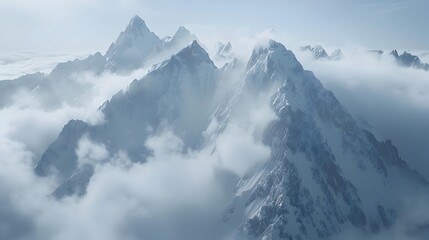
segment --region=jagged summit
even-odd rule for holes
[[[74,183],[81,184],[79,189],[83,190],[86,184],[82,184],[80,177],[78,181],[70,177],[82,170],[78,168],[75,150],[79,140],[84,134],[88,134],[93,140],[105,144],[108,150],[113,153],[124,150],[132,161],[144,162],[149,153],[142,143],[153,133],[150,129],[163,128],[163,121],[171,124],[172,128],[184,141],[189,146],[196,146],[200,138],[201,133],[207,125],[207,120],[213,110],[210,102],[216,88],[216,68],[206,52],[197,41],[193,41],[178,53],[166,60],[151,71],[142,79],[133,81],[126,92],[120,91],[104,104],[101,108],[106,120],[105,124],[98,126],[90,126],[83,122],[72,121],[64,127],[58,139],[42,157],[37,166],[36,172],[40,175],[47,175],[51,169],[58,171],[61,180],[71,179],[72,182],[67,182],[57,191],[62,196],[69,193],[62,188],[74,187]],[[84,171],[84,180],[89,182],[89,178]],[[72,194],[80,191],[71,191]],[[60,151],[62,155],[58,158]]]
[[[106,68],[111,71],[116,72],[125,72],[136,69],[143,66],[144,63],[154,50],[158,48],[163,43],[158,36],[149,30],[144,21],[139,16],[134,16],[124,31],[120,33],[120,34],[115,42],[111,44],[106,54],[107,61]]]
[[[139,16],[138,15],[134,15],[131,19],[129,25],[141,25],[141,24],[145,25],[145,23],[143,19]]]
[[[238,63],[236,58],[222,69],[217,69],[206,50],[191,32],[184,27],[179,27],[173,37],[161,40],[148,29],[144,21],[136,15],[108,51],[107,66],[114,71],[129,70],[154,63],[158,63],[142,79],[133,81],[126,90],[120,91],[100,107],[104,119],[103,124],[94,125],[78,120],[72,120],[65,126],[58,137],[45,152],[35,168],[36,175],[45,176],[55,175],[62,183],[53,194],[57,198],[71,195],[84,196],[87,186],[93,186],[90,179],[98,171],[97,167],[82,165],[77,154],[81,139],[87,139],[103,146],[112,157],[123,153],[131,162],[144,164],[154,152],[143,143],[168,128],[183,141],[183,148],[192,153],[201,150],[210,150],[213,162],[222,160],[218,143],[224,133],[238,125],[248,125],[254,141],[261,141],[270,151],[268,162],[250,171],[237,182],[231,205],[225,212],[223,220],[228,227],[244,235],[243,239],[328,239],[335,234],[352,227],[369,232],[386,228],[394,223],[399,203],[396,197],[400,191],[396,183],[408,179],[396,173],[410,171],[391,142],[379,142],[372,134],[361,127],[340,103],[333,94],[325,88],[312,72],[305,70],[293,53],[282,44],[271,39],[266,39],[257,43],[246,65]],[[69,75],[93,62],[97,68],[105,59],[98,53],[88,60],[72,62],[62,66],[61,73],[70,68]],[[258,110],[262,104],[275,116],[263,128],[256,118],[269,112]],[[230,42],[217,45],[220,55],[232,50]],[[390,54],[409,58],[415,65],[417,59],[407,52],[401,55],[396,51]],[[322,46],[307,47],[322,55],[327,54]],[[110,157],[97,164],[114,163],[118,159]],[[341,50],[336,50],[329,58],[342,55]],[[245,154],[233,157],[248,160]]]
[[[335,50],[331,53],[330,58],[332,60],[340,60],[344,58],[344,54],[343,53],[340,49],[337,49]]]
[[[135,15],[130,21],[125,31],[126,32],[127,32],[135,30],[139,31],[142,33],[146,32],[150,32],[150,31],[146,25],[145,21],[140,17],[137,15]]]
[[[220,58],[227,58],[231,57],[232,53],[232,44],[229,42],[225,43],[227,44],[220,42],[216,42],[212,52],[212,56]]]
[[[171,50],[178,51],[182,49],[182,48],[190,43],[195,40],[199,41],[198,40],[197,37],[193,34],[186,28],[184,26],[180,26],[171,38],[167,38],[164,42],[164,47]]]
[[[308,45],[301,47],[302,52],[303,51],[307,51],[312,53],[314,59],[318,59],[335,60],[339,60],[343,58],[344,56],[341,50],[339,49],[334,50],[330,55],[327,53],[323,46],[319,44],[314,46]]]
[[[182,36],[191,35],[191,32],[183,26],[180,26],[177,30],[173,36],[173,38],[175,37]]]
[[[369,53],[375,54],[381,56],[392,56],[397,63],[401,66],[408,67],[425,70],[425,71],[429,71],[429,64],[425,63],[422,62],[419,57],[410,53],[406,51],[405,51],[401,54],[395,49],[388,52],[386,52],[382,50],[370,50]]]
[[[302,65],[298,61],[292,51],[286,49],[284,45],[271,39],[258,42],[253,50],[252,55],[247,65],[248,69],[254,68],[258,68],[263,67],[265,72],[271,72],[272,75],[276,71],[280,71],[284,72],[293,73],[299,72],[303,70]]]
[[[229,42],[225,43],[221,42],[216,42],[213,48],[210,53],[210,56],[217,66],[222,67],[230,63],[239,61],[235,57],[232,48],[232,44]]]
[[[174,56],[171,58],[175,58],[187,61],[190,61],[194,63],[209,63],[214,66],[214,65],[208,54],[204,48],[199,44],[197,40],[194,40],[189,44],[187,46]]]
[[[390,54],[392,54],[394,56],[399,57],[399,54],[397,50],[395,49],[391,51],[390,50]]]

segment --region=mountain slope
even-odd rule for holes
[[[305,70],[292,52],[279,43],[270,40],[258,43],[246,65],[231,63],[221,70],[217,69],[205,50],[195,41],[173,56],[152,68],[150,73],[143,78],[132,83],[127,91],[120,91],[100,108],[106,119],[104,124],[93,126],[81,121],[71,120],[44,154],[34,170],[39,176],[56,175],[62,183],[53,194],[59,198],[69,195],[83,196],[94,170],[79,162],[77,151],[82,138],[87,138],[106,149],[111,157],[122,153],[135,162],[144,162],[151,153],[145,146],[145,141],[153,135],[166,129],[172,130],[184,143],[184,148],[197,149],[210,147],[213,156],[217,156],[218,150],[215,144],[222,133],[230,124],[236,114],[243,116],[238,123],[244,125],[249,121],[255,121],[249,110],[257,108],[261,101],[269,105],[276,117],[261,132],[254,122],[249,127],[254,135],[260,135],[264,144],[271,149],[271,155],[265,165],[249,172],[238,182],[231,205],[226,211],[223,220],[226,225],[237,228],[236,239],[326,239],[350,227],[368,232],[376,232],[393,224],[401,210],[401,196],[404,190],[398,182],[410,181],[416,186],[423,186],[427,183],[402,160],[391,142],[380,142],[369,132],[361,128],[330,91],[326,90],[312,72]],[[231,87],[226,93],[216,96],[220,81],[233,76],[241,81],[230,81]],[[107,157],[101,161],[115,161]]]
[[[20,103],[23,99],[19,99],[22,92],[24,100],[28,94],[37,89],[38,86],[43,83],[43,81],[46,76],[41,73],[35,73],[31,74],[25,75],[13,80],[6,80],[0,81],[0,108],[6,107],[15,104],[16,102]]]
[[[131,20],[125,31],[121,32],[117,39],[109,48],[106,53],[106,57],[107,61],[106,68],[114,72],[125,72],[142,67],[147,58],[156,48],[162,44],[162,41],[152,32],[148,29],[144,21],[140,17],[136,15]]]
[[[245,239],[326,239],[350,226],[370,232],[375,232],[387,227],[395,221],[400,204],[399,197],[402,189],[395,185],[398,178],[411,178],[417,185],[425,182],[403,162],[397,154],[386,154],[386,152],[397,152],[391,144],[386,151],[376,146],[384,144],[376,141],[374,137],[361,128],[330,91],[327,91],[312,73],[304,70],[292,53],[282,45],[270,40],[266,46],[256,48],[247,66],[247,72],[244,81],[254,89],[269,89],[268,85],[277,84],[281,86],[271,98],[271,104],[278,118],[267,127],[264,136],[264,141],[271,149],[271,157],[265,167],[243,178],[238,185],[236,197],[225,215],[225,222],[233,224],[241,223],[240,236]],[[405,174],[398,176],[397,171]]]
[[[5,107],[17,104],[24,106],[27,104],[38,104],[38,108],[53,109],[59,107],[64,103],[72,105],[82,104],[78,99],[88,92],[81,90],[87,87],[85,83],[79,82],[77,79],[84,74],[90,73],[96,76],[104,71],[105,59],[100,53],[95,53],[82,60],[78,59],[58,64],[48,75],[37,73],[24,76],[14,80],[0,81],[0,90],[3,94],[0,98],[0,107]]]
[[[118,93],[105,103],[101,108],[106,120],[105,124],[94,126],[90,126],[80,121],[71,121],[66,125],[56,141],[50,146],[36,166],[36,172],[43,177],[51,173],[58,175],[59,179],[64,180],[70,178],[78,169],[76,150],[79,139],[86,134],[95,142],[104,144],[112,155],[117,154],[121,151],[125,152],[132,161],[144,162],[149,153],[145,148],[144,143],[147,138],[157,132],[169,126],[176,134],[182,138],[188,147],[196,147],[200,141],[201,135],[207,124],[209,116],[213,110],[212,97],[216,88],[217,69],[204,50],[195,40],[177,54],[157,66],[146,76],[140,80],[132,82],[127,91]]]
[[[13,104],[18,100],[22,106],[28,103],[34,104],[30,100],[38,98],[40,107],[51,109],[61,106],[64,102],[71,105],[86,104],[80,101],[83,95],[90,93],[90,86],[78,80],[85,74],[90,74],[96,77],[108,72],[112,72],[116,74],[128,74],[137,69],[144,67],[150,67],[155,64],[167,59],[178,52],[194,40],[198,40],[196,36],[183,27],[180,27],[172,37],[165,41],[159,40],[161,39],[148,29],[144,21],[138,16],[134,16],[124,31],[120,33],[117,39],[110,47],[105,56],[99,53],[91,55],[84,59],[78,59],[58,64],[46,77],[39,74],[31,74],[12,81],[0,81],[0,91],[4,93],[0,99],[0,107],[5,107]]]

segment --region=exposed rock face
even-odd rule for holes
[[[103,145],[113,155],[124,152],[131,161],[144,163],[151,153],[144,144],[147,139],[167,127],[182,139],[186,148],[195,149],[202,148],[212,143],[229,124],[231,116],[243,106],[243,102],[255,103],[263,94],[271,94],[267,102],[277,118],[269,123],[261,135],[265,145],[271,149],[270,157],[264,166],[249,173],[237,183],[236,193],[224,216],[225,224],[237,225],[239,230],[236,237],[246,239],[326,239],[350,226],[373,233],[391,225],[395,220],[401,202],[397,197],[402,189],[394,183],[403,179],[425,185],[424,180],[404,162],[391,142],[380,142],[369,132],[361,128],[331,92],[325,89],[312,72],[304,70],[292,52],[279,43],[271,40],[259,43],[254,49],[251,57],[245,66],[233,60],[219,70],[195,39],[191,44],[161,63],[154,66],[144,78],[132,82],[128,90],[119,92],[100,107],[106,119],[104,124],[93,126],[78,120],[72,120],[64,128],[57,139],[44,153],[35,170],[39,176],[56,175],[62,183],[53,194],[59,198],[70,195],[83,196],[94,170],[91,166],[81,165],[76,152],[80,139],[85,136],[95,142]],[[135,17],[108,52],[105,66],[114,71],[129,70],[141,66],[156,46],[164,46],[180,36],[191,36],[186,29],[180,29],[173,38],[162,41],[149,31],[141,19]],[[235,89],[216,100],[216,90],[220,79],[235,74],[241,80]],[[139,51],[145,54],[137,56],[125,54],[129,51],[136,53],[135,46],[142,46],[151,38],[151,47],[144,46]],[[98,68],[102,59],[97,54],[91,62]],[[218,123],[217,131],[207,131],[214,120]],[[51,73],[58,76],[67,71],[67,66],[61,66],[61,71]],[[324,51],[317,51],[320,57],[327,55]],[[81,69],[78,61],[72,69]]]
[[[103,143],[112,155],[124,150],[131,160],[143,163],[149,153],[144,145],[146,139],[168,124],[184,141],[188,147],[195,147],[201,140],[202,131],[207,127],[208,119],[214,108],[211,101],[216,87],[217,69],[204,50],[195,40],[181,51],[159,65],[143,79],[133,81],[126,92],[119,92],[102,106],[102,111],[106,119],[106,124],[91,126],[81,121],[70,121],[64,128],[56,141],[47,150],[37,165],[36,173],[44,177],[50,173],[55,174],[63,181],[69,179],[79,171],[76,150],[79,141],[86,133],[92,141]]]
[[[272,97],[271,104],[279,119],[270,124],[264,134],[264,142],[271,147],[271,158],[264,168],[242,179],[238,185],[236,197],[231,207],[225,214],[225,222],[245,219],[241,226],[241,237],[245,239],[325,239],[351,225],[368,232],[375,231],[389,226],[395,219],[399,201],[396,196],[401,190],[396,187],[392,180],[397,177],[395,169],[408,173],[415,178],[416,183],[424,184],[424,181],[399,158],[394,147],[388,143],[380,143],[365,130],[361,129],[355,121],[340,104],[333,94],[325,89],[312,73],[302,69],[291,52],[285,49],[283,45],[270,41],[268,46],[255,49],[252,57],[247,66],[246,82],[258,89],[268,84],[282,85]]]

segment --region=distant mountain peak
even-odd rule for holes
[[[425,63],[422,62],[418,56],[412,54],[412,53],[405,51],[401,54],[395,49],[388,52],[386,52],[382,50],[372,50],[368,52],[371,53],[381,56],[385,55],[389,55],[393,57],[398,64],[405,67],[410,67],[427,71],[429,71],[429,64]]]
[[[330,57],[331,60],[340,60],[345,57],[344,56],[343,52],[339,49],[334,50],[331,54]]]
[[[395,49],[393,50],[389,53],[395,56],[395,57],[399,57],[399,54],[397,50]]]
[[[153,52],[155,48],[161,45],[161,41],[158,36],[149,30],[143,19],[136,15],[132,18],[124,31],[120,33],[120,34],[116,40],[109,48],[106,54],[107,62],[107,68],[112,71],[128,71],[142,67],[148,56]]]
[[[133,34],[137,35],[136,38],[139,35],[143,35],[150,34],[151,32],[147,26],[144,20],[137,15],[135,15],[130,21],[127,27],[124,32],[126,34]]]
[[[300,48],[302,49],[300,50],[312,52],[315,59],[329,59],[329,56],[325,49],[320,45],[316,45],[313,47],[309,45],[305,46]]]
[[[189,31],[188,29],[183,26],[180,26],[176,31],[172,37],[168,37],[164,38],[162,47],[166,49],[171,53],[176,53],[181,50],[190,43],[195,40],[198,40],[196,36]]]
[[[172,37],[167,41],[171,48],[171,46],[177,44],[182,45],[184,41],[185,43],[186,44],[187,44],[194,40],[197,40],[197,37],[193,34],[186,28],[184,26],[180,26]]]
[[[181,35],[185,34],[188,35],[188,34],[190,35],[191,34],[189,30],[185,27],[184,26],[180,26],[177,30],[175,34],[173,35]]]
[[[145,26],[145,22],[140,16],[136,15],[135,16],[134,15],[130,21],[129,26]]]
[[[231,54],[232,46],[230,42],[225,43],[227,44],[220,42],[216,42],[216,43],[212,52],[212,55],[218,57],[222,58],[226,58],[230,57]]]
[[[217,41],[214,46],[210,52],[210,56],[217,66],[223,68],[226,64],[234,62],[235,57],[233,52],[232,49],[232,44],[229,42],[225,43]],[[232,66],[231,64],[230,67]]]
[[[320,59],[335,60],[339,60],[343,58],[344,56],[341,50],[339,49],[334,50],[330,55],[328,54],[322,45],[319,44],[314,46],[308,45],[301,47],[302,52],[303,51],[307,51],[312,53],[314,59]]]

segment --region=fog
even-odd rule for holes
[[[365,126],[377,135],[381,140],[390,138],[398,148],[402,158],[427,178],[429,178],[429,75],[427,71],[399,66],[392,59],[386,58],[381,59],[366,53],[361,49],[349,49],[343,49],[346,56],[342,61],[331,61],[315,60],[307,53],[295,51],[304,67],[313,71],[327,89],[331,90],[343,105]]]
[[[2,51],[0,54],[0,80],[10,80],[15,79],[23,75],[37,72],[48,73],[60,62],[65,62],[69,60],[73,60],[77,58],[86,58],[88,54],[86,53],[75,54],[73,53],[55,53],[33,52],[10,52]]]
[[[81,138],[75,151],[78,158],[78,167],[90,166],[94,168],[94,173],[83,197],[72,196],[59,200],[50,195],[60,183],[53,177],[42,178],[35,175],[32,168],[69,119],[81,119],[93,125],[104,124],[106,120],[97,108],[119,90],[127,91],[128,84],[134,79],[139,79],[147,73],[147,69],[140,69],[132,73],[121,76],[109,73],[98,75],[86,72],[79,75],[73,80],[85,84],[88,94],[83,95],[79,102],[84,104],[71,105],[64,103],[57,108],[48,110],[40,107],[37,103],[37,95],[24,105],[16,104],[0,110],[0,156],[4,156],[0,162],[0,211],[0,237],[6,239],[58,239],[62,240],[83,239],[209,239],[216,240],[235,230],[238,226],[226,226],[222,220],[224,211],[231,202],[236,182],[250,171],[263,164],[270,154],[270,149],[262,144],[262,132],[265,127],[275,116],[269,105],[268,95],[250,103],[242,102],[242,106],[254,105],[254,108],[247,107],[230,117],[229,123],[215,141],[198,150],[187,149],[182,140],[167,126],[148,139],[144,144],[152,153],[145,164],[129,161],[126,152],[110,153],[103,143],[95,142],[87,134]],[[231,86],[219,84],[218,92],[231,91]],[[211,127],[217,124],[214,118]]]
[[[187,149],[180,138],[167,126],[148,139],[144,144],[152,153],[145,164],[130,161],[125,152],[110,153],[103,143],[93,141],[87,134],[81,138],[75,151],[80,167],[89,166],[94,167],[94,174],[88,186],[86,195],[81,198],[74,196],[59,200],[50,195],[60,183],[54,178],[36,177],[33,171],[34,164],[70,119],[81,119],[93,125],[103,124],[106,120],[98,108],[117,91],[124,90],[133,79],[139,79],[147,73],[148,69],[140,69],[130,74],[120,76],[108,73],[97,76],[89,72],[75,77],[75,81],[87,84],[89,92],[78,101],[85,103],[76,106],[65,103],[55,109],[46,110],[37,104],[37,96],[26,104],[16,104],[0,110],[0,210],[0,237],[6,239],[57,239],[61,240],[88,239],[167,239],[214,239],[221,239],[236,230],[238,226],[227,226],[222,223],[223,212],[231,202],[236,182],[247,173],[264,164],[270,154],[270,149],[262,143],[262,133],[266,125],[276,117],[269,105],[270,93],[255,99],[245,98],[241,110],[232,115],[227,126],[216,139],[200,149]],[[429,145],[429,73],[419,70],[402,68],[389,61],[384,61],[352,49],[345,49],[346,57],[343,61],[316,61],[300,51],[294,51],[305,68],[314,71],[316,75],[360,121],[362,125],[373,130],[380,139],[391,138],[405,160],[429,178]],[[421,239],[409,232],[415,222],[427,222],[426,196],[406,201],[409,215],[403,215],[391,230],[371,237],[347,230],[339,239],[356,239],[362,237],[373,239]],[[246,60],[253,45],[262,37],[272,37],[277,35],[271,30],[234,40],[235,55]],[[43,61],[35,58],[35,62],[44,63],[33,69],[51,69],[52,59]],[[4,75],[17,76],[23,72],[17,67]],[[218,124],[214,118],[206,131],[217,130]],[[231,91],[231,86],[221,84],[217,92]]]

